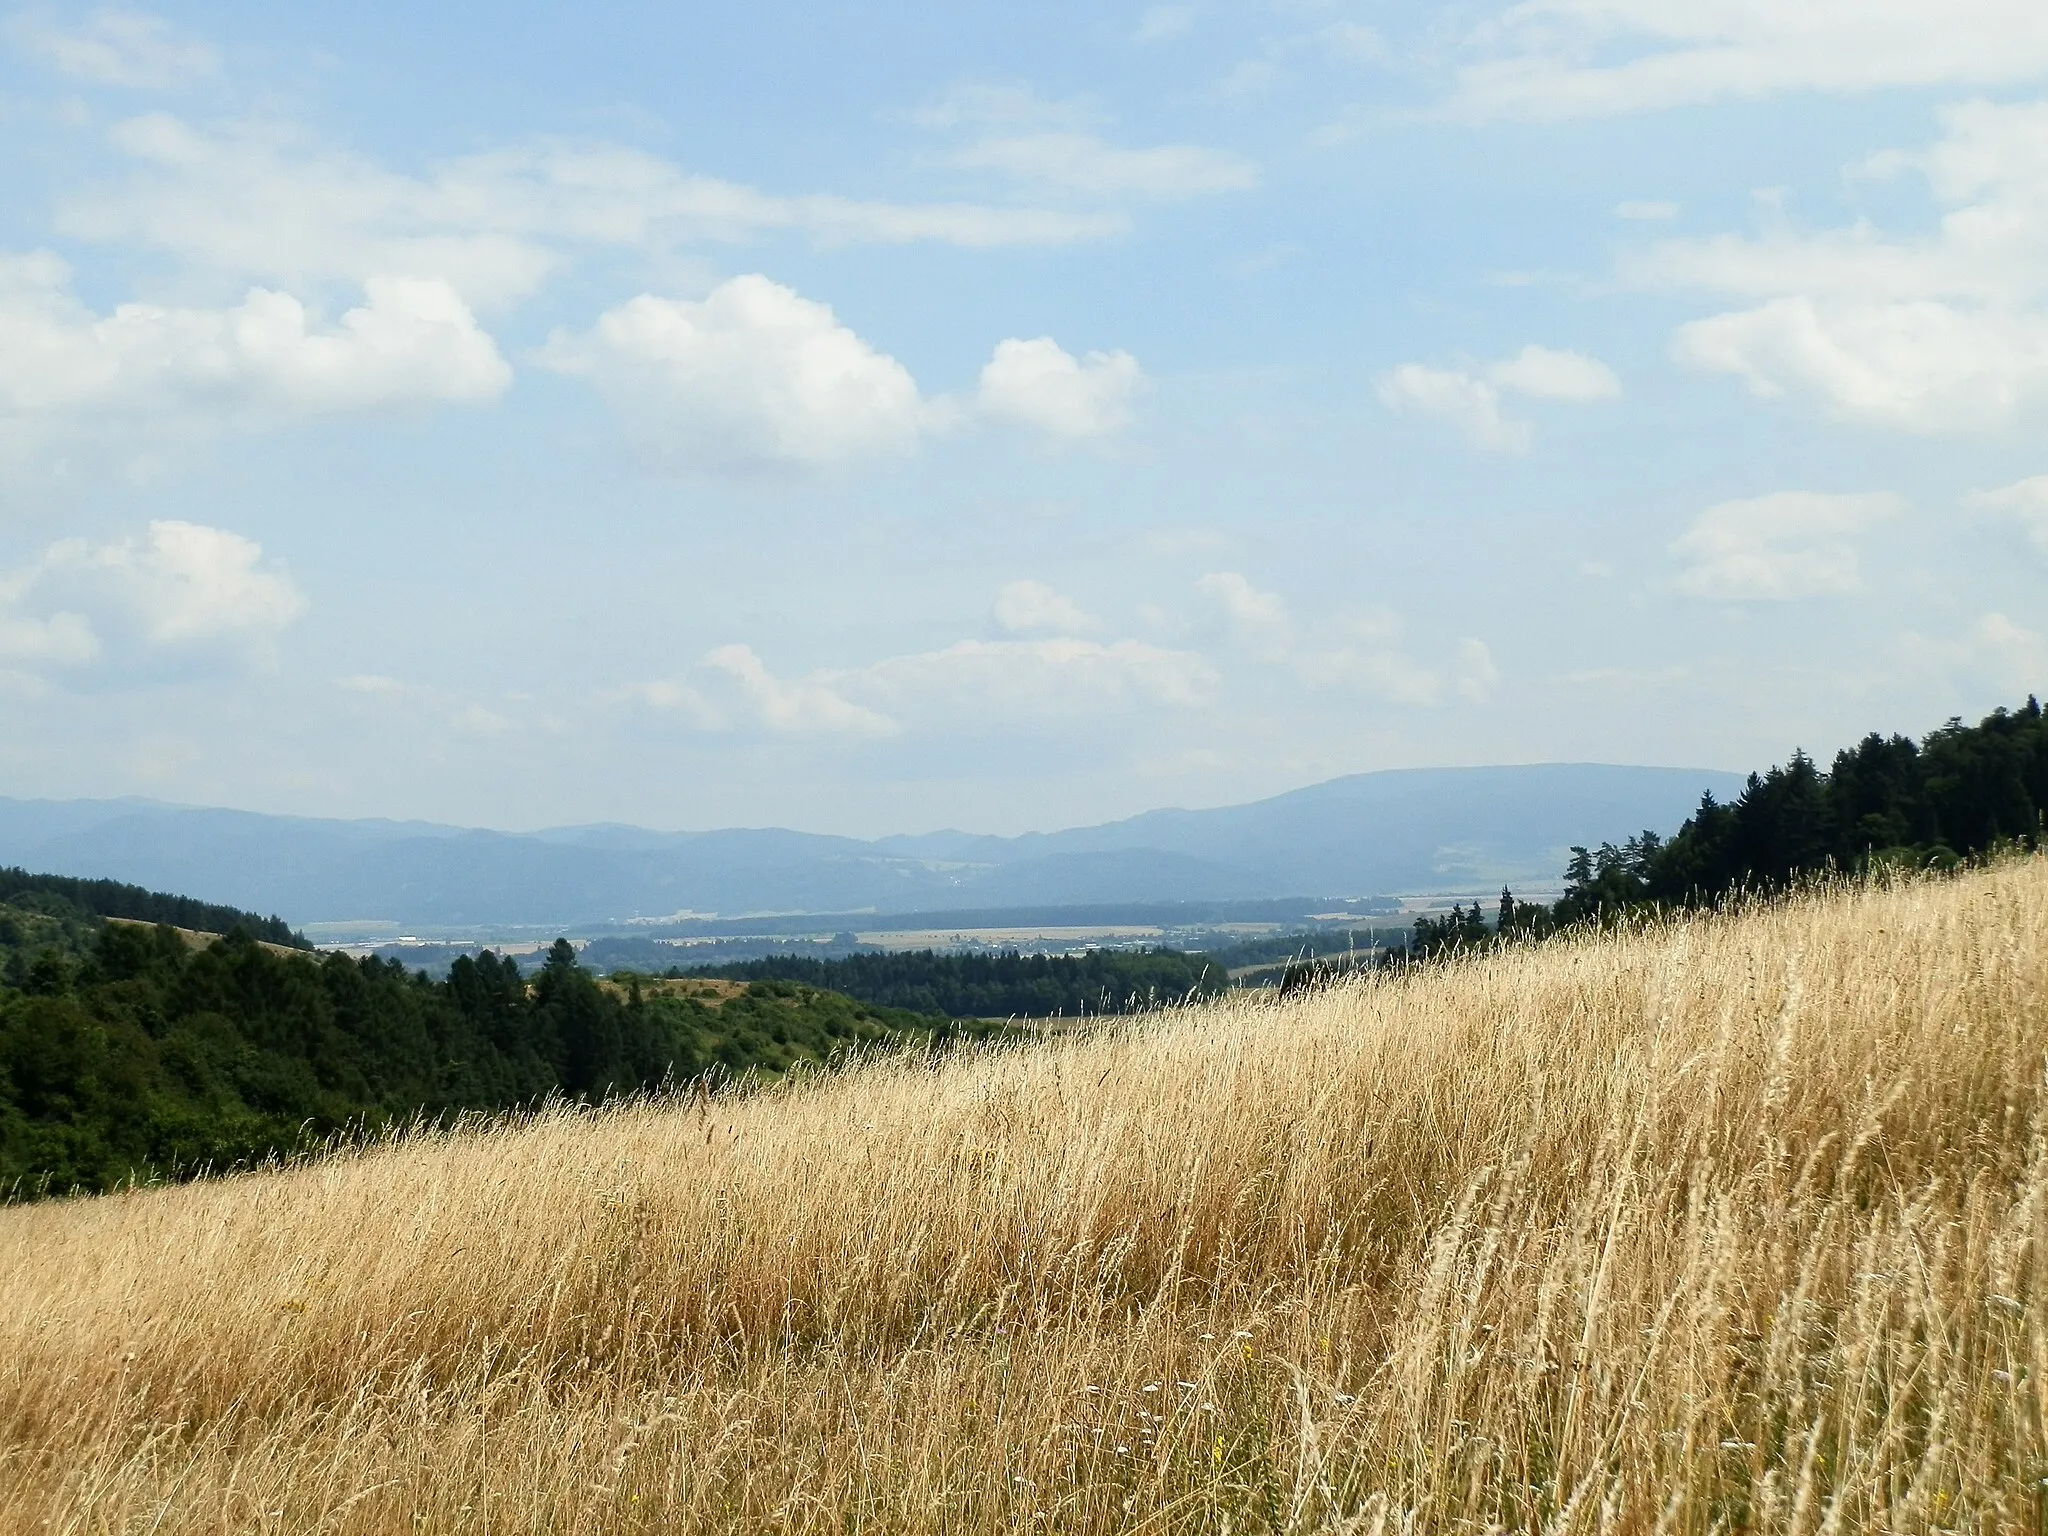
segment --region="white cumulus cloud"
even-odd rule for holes
[[[1092,352],[1078,360],[1048,336],[1027,340],[1011,338],[1000,342],[980,375],[976,404],[981,413],[993,419],[1033,427],[1059,438],[1084,439],[1105,436],[1130,424],[1133,398],[1145,382],[1142,370],[1128,351]]]
[[[1816,233],[1776,227],[1749,238],[1730,236],[1658,244],[1624,263],[1625,274],[1646,285],[1719,291],[1749,304],[1689,322],[1674,336],[1674,355],[1694,367],[1739,376],[1759,397],[1809,400],[1829,414],[1855,423],[1931,434],[1996,430],[2048,408],[2048,103],[1970,103],[1944,111],[1942,138],[1922,154],[1882,154],[1853,169],[1865,177],[1918,172],[1944,210],[1928,234],[1891,238],[1868,222]]]
[[[143,636],[150,645],[169,646],[224,640],[266,641],[302,616],[307,601],[288,575],[265,566],[261,546],[246,537],[217,528],[180,521],[152,521],[144,538],[102,542],[67,540],[52,546],[42,559],[43,579],[53,582],[73,581],[104,591],[139,622]]]
[[[153,654],[213,655],[269,664],[276,639],[305,613],[308,601],[289,575],[269,563],[257,542],[223,529],[176,520],[152,521],[143,535],[109,540],[69,539],[52,544],[33,564],[0,581],[0,655],[17,663],[74,667],[105,659],[139,661]]]
[[[1033,428],[1055,439],[1102,438],[1129,423],[1131,398],[1144,378],[1128,352],[1094,353],[1077,360],[1050,338],[1000,342],[982,373],[970,409],[950,397],[926,397],[906,368],[841,322],[830,307],[756,273],[729,279],[699,301],[643,295],[605,312],[589,332],[557,331],[534,358],[543,368],[588,379],[615,404],[635,441],[657,461],[679,469],[745,470],[780,466],[813,469],[912,452],[925,434],[957,426],[971,416]]]
[[[253,288],[238,306],[199,310],[129,302],[104,315],[90,311],[71,293],[65,264],[46,253],[0,259],[0,421],[135,412],[264,413],[311,414],[395,405],[489,400],[504,391],[511,371],[461,299],[443,282],[408,278],[372,278],[359,305],[326,323],[292,294]]]
[[[1376,381],[1379,401],[1390,410],[1434,417],[1458,428],[1472,446],[1486,451],[1516,454],[1526,453],[1534,442],[1534,428],[1528,421],[1506,414],[1501,403],[1504,392],[1546,401],[1584,403],[1616,398],[1622,393],[1620,381],[1607,365],[1587,354],[1530,344],[1512,356],[1470,370],[1442,368],[1416,363],[1403,364],[1385,373]]]
[[[1514,356],[1492,364],[1486,369],[1486,377],[1499,388],[1534,398],[1574,402],[1588,402],[1619,397],[1622,392],[1619,379],[1607,365],[1585,354],[1529,344]]]
[[[1801,295],[1776,299],[1755,308],[1701,319],[1679,328],[1673,349],[1679,360],[1697,368],[1740,376],[1760,397],[1815,396],[1834,415],[1863,423],[1924,432],[1964,432],[1997,428],[2048,394],[2048,316],[1920,300],[1888,303],[1837,303]]]
[[[1781,492],[1760,497],[1724,502],[1703,510],[1670,547],[1684,565],[1676,586],[1687,595],[1720,601],[1771,601],[1853,593],[1862,590],[1863,579],[1856,541],[1874,528],[1904,512],[1903,500],[1888,493],[1840,494]]]
[[[587,377],[616,403],[642,444],[662,460],[682,467],[742,468],[771,465],[819,467],[911,450],[932,414],[909,371],[840,322],[830,308],[757,274],[731,278],[699,302],[642,295],[601,315],[594,329],[579,336],[559,331],[537,356],[544,367]]]
[[[1527,452],[1534,441],[1530,423],[1503,414],[1499,390],[1494,384],[1461,371],[1413,363],[1400,365],[1380,377],[1377,384],[1378,399],[1390,410],[1433,417],[1457,427],[1472,446],[1486,451],[1518,454]]]

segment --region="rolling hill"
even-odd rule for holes
[[[2010,1532],[2039,1530],[2048,1203],[2048,863],[2036,855],[1942,879],[1887,879],[1735,913],[1627,928],[1283,997],[1250,995],[998,1050],[890,1056],[757,1092],[690,1092],[463,1126],[247,1176],[0,1210],[0,1527],[10,1531],[298,1532],[981,1533],[1288,1532]]]

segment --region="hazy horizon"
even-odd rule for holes
[[[1275,0],[914,10],[818,0],[672,10],[621,3],[285,11],[235,0],[0,10],[0,779],[12,797],[142,796],[284,814],[488,825],[794,826],[849,835],[1088,826],[1168,805],[1223,806],[1373,769],[1559,761],[1748,768],[2018,702],[2048,680],[2048,23],[2020,0],[1771,9],[1730,0]]]
[[[283,819],[379,822],[424,825],[518,836],[615,828],[678,836],[727,831],[793,831],[807,836],[838,837],[871,842],[955,835],[1009,839],[1116,824],[1151,814],[1224,810],[1280,798],[1347,778],[1379,773],[1404,774],[1454,773],[1471,770],[1527,768],[1640,768],[1720,777],[1752,771],[1747,768],[1715,768],[1697,764],[1635,764],[1553,761],[1532,763],[1433,764],[1368,770],[1286,786],[1250,799],[1224,799],[1209,803],[1156,804],[1090,822],[1026,827],[1009,832],[953,825],[894,828],[877,832],[850,832],[828,827],[806,827],[787,822],[685,826],[666,826],[618,820],[572,821],[500,826],[470,821],[445,821],[430,817],[342,816],[168,799],[152,795],[80,796],[0,795],[0,800],[54,804],[133,803],[174,810],[222,811]]]

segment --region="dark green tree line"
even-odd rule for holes
[[[34,873],[15,867],[0,868],[0,905],[14,906],[33,905],[36,897],[54,897],[87,915],[102,918],[118,918],[214,933],[244,930],[254,939],[309,950],[310,943],[276,915],[265,918],[233,907],[159,892],[107,879],[89,879]]]
[[[781,982],[746,988],[719,1003],[607,986],[581,969],[572,946],[559,941],[530,983],[512,960],[487,953],[458,960],[444,983],[387,960],[278,955],[240,931],[195,951],[168,927],[98,923],[87,944],[12,953],[0,994],[0,1195],[104,1189],[129,1177],[175,1176],[288,1151],[324,1137],[457,1113],[511,1109],[556,1094],[592,1102],[706,1073],[782,1072],[858,1045],[946,1041],[960,1026]],[[0,917],[45,939],[53,930],[6,907]]]
[[[1011,951],[989,954],[941,954],[930,950],[862,953],[835,959],[781,956],[729,964],[686,973],[738,980],[788,979],[839,992],[871,1004],[959,1018],[1049,1017],[1118,1012],[1217,991],[1225,984],[1224,972],[1199,954],[1155,947],[1147,950],[1091,950],[1079,955],[1034,955]]]
[[[1997,709],[1973,727],[1955,717],[1920,740],[1874,732],[1836,755],[1826,772],[1803,751],[1749,779],[1736,799],[1723,804],[1709,793],[1671,839],[1646,830],[1622,842],[1572,847],[1564,896],[1552,906],[1517,902],[1504,890],[1494,928],[1483,923],[1478,906],[1417,922],[1410,959],[1486,944],[1499,935],[1540,937],[1572,924],[1656,911],[1715,905],[1738,893],[1770,894],[1826,872],[1859,873],[1875,865],[1944,869],[2002,846],[2038,848],[2048,830],[2048,724],[2038,699],[2030,696],[2019,709]]]
[[[1617,848],[1575,849],[1561,918],[1574,919],[1645,904],[1667,907],[1712,904],[1739,890],[1767,893],[1828,870],[1856,873],[1876,863],[1943,868],[2001,845],[2038,846],[2048,814],[2048,724],[2036,697],[2015,710],[1998,709],[1974,727],[1954,718],[1919,741],[1873,733],[1837,755],[1825,773],[1805,752],[1750,778],[1741,794],[1724,805],[1709,795],[1670,841],[1646,832]]]

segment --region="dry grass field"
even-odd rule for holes
[[[1000,1052],[869,1066],[747,1098],[648,1104],[425,1138],[269,1174],[0,1212],[0,1529],[8,1532],[1211,1531],[2015,1531],[2041,1528],[2048,1337],[2048,863],[2035,858],[1946,881],[1843,891],[1754,913],[1565,944],[1302,996],[1250,998]]]

